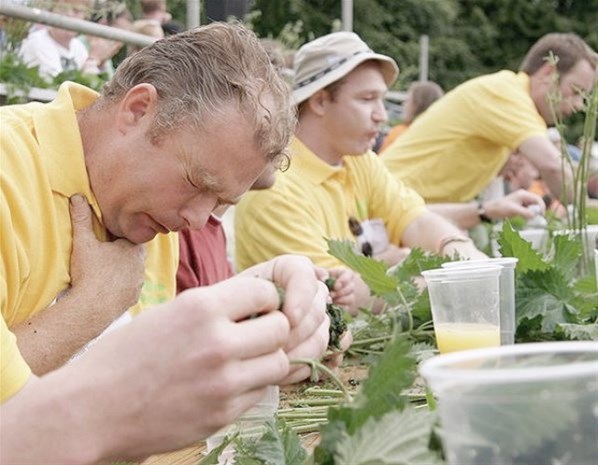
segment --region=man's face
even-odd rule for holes
[[[129,153],[120,154],[132,161],[122,167],[118,176],[114,176],[99,189],[92,185],[102,209],[104,222],[109,231],[117,237],[124,237],[135,243],[142,243],[153,239],[156,234],[179,230],[185,228],[200,229],[217,206],[235,203],[242,194],[247,191],[266,167],[268,162],[256,146],[251,126],[238,111],[230,110],[223,122],[211,124],[206,130],[178,129],[151,140],[149,135],[128,141]]]
[[[326,112],[324,118],[324,127],[327,139],[338,155],[362,155],[373,147],[382,125],[388,119],[383,100],[387,87],[382,74],[377,63],[370,61],[359,66],[345,77],[343,82],[333,98],[326,105]]]
[[[557,116],[562,119],[566,118],[572,114],[583,109],[584,103],[584,96],[591,92],[596,76],[595,71],[588,61],[582,60],[577,63],[569,72],[561,76],[559,89],[561,97],[560,103],[555,109]],[[549,103],[546,101],[550,92],[548,90],[545,96],[546,105],[541,113],[548,125],[552,125],[556,123],[551,113]]]

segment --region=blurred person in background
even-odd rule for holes
[[[584,94],[590,92],[595,82],[598,56],[579,36],[571,33],[551,33],[542,37],[530,48],[517,73],[506,70],[472,79],[460,85],[445,95],[415,121],[407,132],[381,154],[382,159],[393,175],[420,193],[428,203],[469,202],[475,199],[495,177],[505,163],[511,152],[518,151],[533,164],[553,194],[560,199],[563,180],[560,152],[547,137],[547,127],[556,123],[555,118],[563,119],[584,107]],[[552,109],[548,98],[557,91],[561,100]],[[567,185],[571,186],[571,171],[565,170]],[[556,63],[547,59],[551,53],[556,57]],[[565,198],[570,198],[571,191],[562,193]]]
[[[405,132],[415,119],[444,94],[443,90],[437,83],[431,81],[417,82],[411,84],[408,91],[407,97],[404,102],[403,123],[393,126],[385,137],[380,147],[376,152],[380,153],[386,149],[398,137]]]

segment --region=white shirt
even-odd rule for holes
[[[71,70],[81,70],[83,67],[88,57],[88,51],[81,41],[74,37],[70,42],[68,49],[62,46],[51,37],[47,29],[43,28],[33,32],[23,41],[20,51],[21,56],[26,64],[31,67],[38,66],[40,75],[47,78],[51,78],[64,71]]]

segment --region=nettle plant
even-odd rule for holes
[[[583,133],[580,144],[581,152],[581,157],[578,163],[573,161],[566,143],[567,127],[563,121],[562,116],[557,110],[562,102],[562,95],[560,89],[560,77],[556,69],[559,58],[552,53],[545,59],[555,67],[552,77],[553,82],[552,89],[547,96],[550,110],[562,143],[560,144],[561,154],[561,166],[563,182],[561,201],[564,205],[570,205],[569,212],[566,218],[566,227],[578,236],[582,245],[582,258],[581,269],[582,273],[591,269],[591,263],[593,259],[593,249],[588,247],[587,230],[589,213],[587,208],[588,188],[588,181],[590,173],[591,151],[595,139],[598,110],[598,80],[595,80],[592,90],[588,93],[583,92],[584,102],[584,107],[583,111],[585,115],[583,127]],[[568,182],[568,172],[572,173],[572,186]],[[569,202],[567,198],[569,191],[572,195]]]

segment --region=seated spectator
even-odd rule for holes
[[[44,27],[33,30],[23,42],[20,49],[20,54],[26,64],[31,67],[39,67],[39,74],[50,81],[54,77],[63,72],[76,70],[85,71],[86,66],[96,66],[96,62],[88,61],[89,54],[85,46],[77,37],[77,32],[55,27]],[[90,0],[60,0],[52,6],[52,12],[74,18],[83,19],[89,15],[91,8]]]
[[[88,61],[93,63],[97,68],[97,74],[103,74],[108,80],[114,75],[114,67],[112,59],[120,50],[123,46],[123,43],[99,37],[87,35],[80,35],[79,38],[87,48],[89,54]],[[132,26],[133,18],[125,3],[116,1],[109,0],[102,2],[97,2],[90,20],[96,23],[126,30],[131,30]]]
[[[430,81],[425,82],[414,82],[409,88],[407,97],[404,103],[404,117],[402,123],[392,127],[384,139],[378,151],[382,153],[398,137],[409,127],[411,123],[433,103],[444,94],[442,89],[437,83]]]
[[[278,255],[291,252],[305,255],[318,265],[325,268],[347,267],[328,253],[326,239],[347,239],[355,242],[363,253],[385,261],[390,265],[400,262],[409,252],[409,247],[417,247],[443,254],[475,258],[485,257],[459,229],[441,217],[427,210],[423,201],[417,193],[392,178],[380,160],[371,150],[376,136],[387,117],[383,102],[384,94],[397,77],[398,67],[392,58],[374,53],[355,33],[337,32],[317,39],[302,46],[295,55],[293,96],[298,108],[299,121],[291,147],[293,157],[289,170],[279,174],[273,188],[245,194],[235,209],[236,264],[240,270]],[[361,278],[357,276],[354,284],[357,306],[376,305]]]

